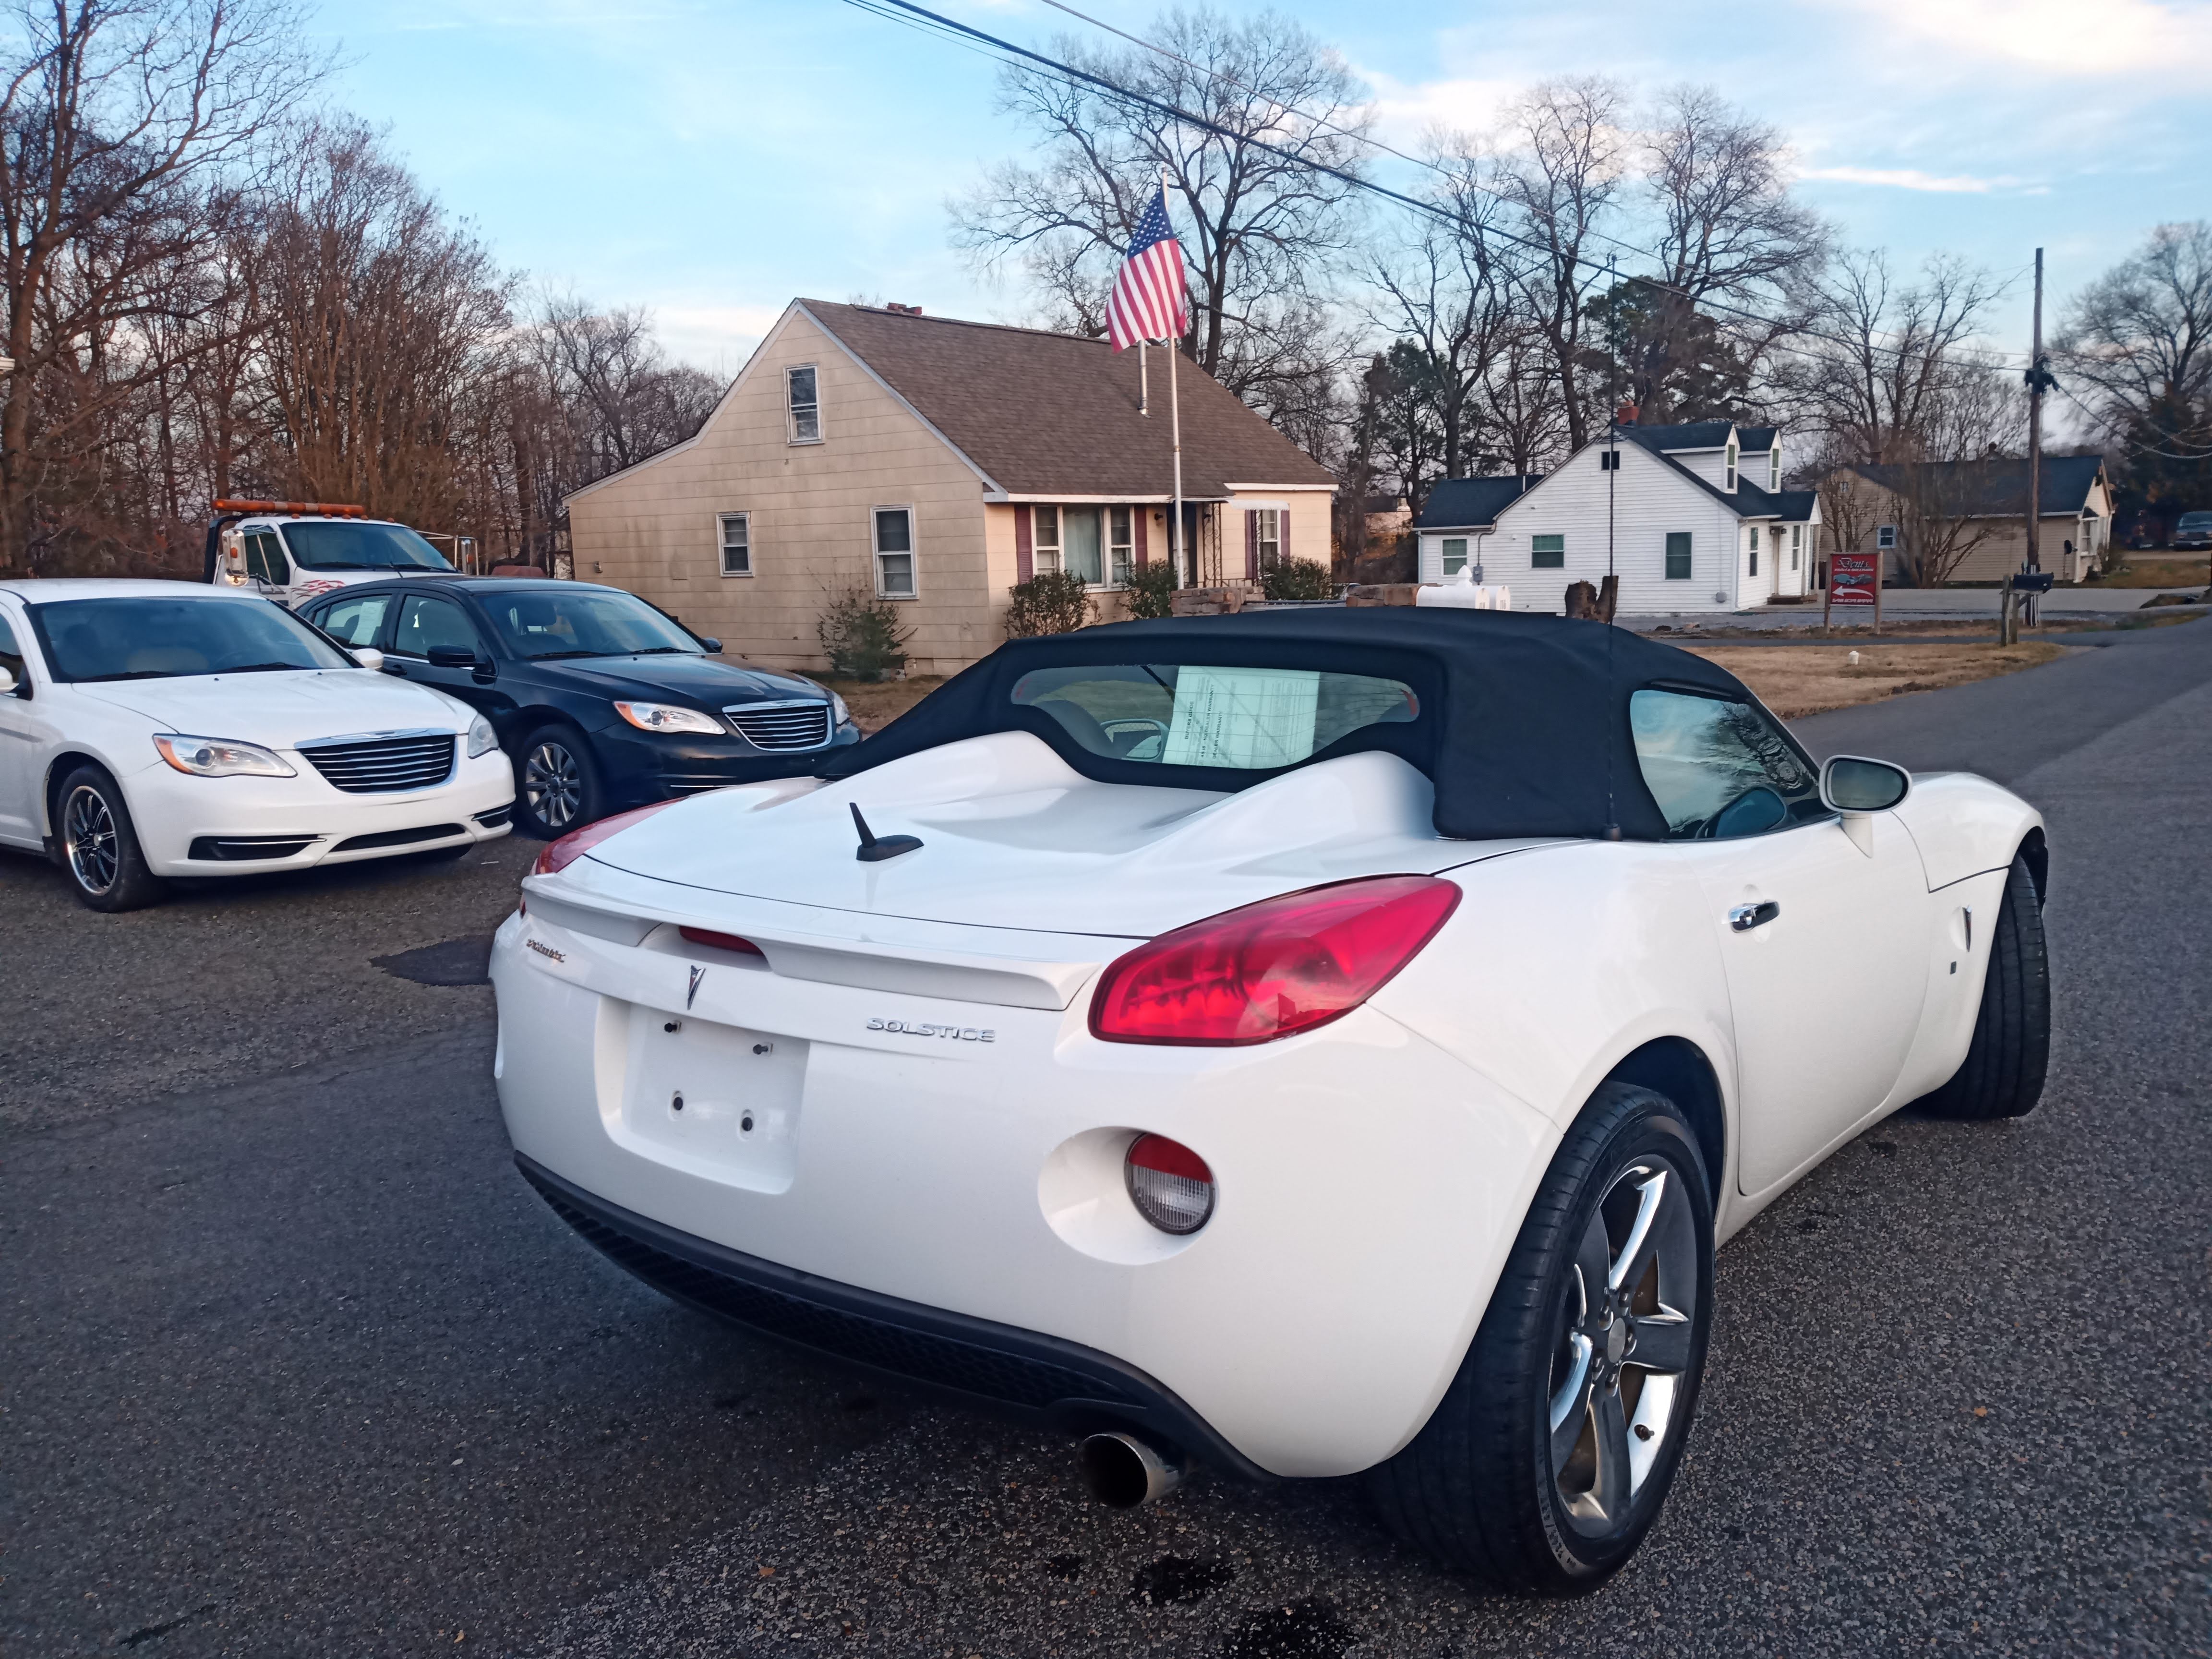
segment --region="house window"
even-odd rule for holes
[[[1443,538],[1441,543],[1442,574],[1446,579],[1453,577],[1464,571],[1468,562],[1468,539],[1463,538]]]
[[[1109,540],[1111,582],[1116,586],[1124,586],[1130,580],[1133,564],[1133,509],[1127,507],[1116,507],[1109,509]]]
[[[1258,568],[1262,573],[1272,569],[1279,562],[1280,547],[1280,510],[1273,508],[1254,509],[1254,525]]]
[[[1893,550],[1898,546],[1897,528],[1894,525],[1882,525],[1877,528],[1877,549],[1883,550]]]
[[[1760,532],[1759,527],[1753,526],[1748,532],[1748,574],[1755,578],[1759,574],[1760,544]]]
[[[1532,537],[1532,568],[1563,568],[1565,561],[1565,538],[1563,534],[1540,534]]]
[[[1033,507],[1033,569],[1039,574],[1058,572],[1061,568],[1060,508],[1055,506],[1040,505]]]
[[[1601,470],[1610,471],[1618,471],[1620,465],[1620,453],[1618,449],[1610,447],[1601,452],[1600,461]]]
[[[1780,459],[1778,439],[1770,448],[1767,489],[1771,491],[1778,491],[1780,481]]]
[[[1736,489],[1738,478],[1739,448],[1736,443],[1731,441],[1725,448],[1725,467],[1724,487],[1732,491]]]
[[[819,442],[822,438],[817,369],[812,364],[788,367],[786,372],[789,423],[788,441],[793,444]]]
[[[749,576],[753,574],[750,555],[749,514],[735,513],[718,515],[720,565],[720,574],[725,576]]]
[[[912,508],[900,507],[873,509],[873,553],[877,575],[877,592],[881,598],[901,599],[915,597],[916,590]]]
[[[1803,526],[1792,526],[1790,529],[1790,568],[1793,573],[1801,569],[1802,543]]]
[[[1665,542],[1665,579],[1672,580],[1688,580],[1692,575],[1692,532],[1668,532]]]

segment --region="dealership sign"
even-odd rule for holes
[[[1873,605],[1876,604],[1880,556],[1877,553],[1838,551],[1831,555],[1829,603],[1834,605]]]

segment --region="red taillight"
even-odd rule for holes
[[[1306,890],[1240,908],[1159,936],[1119,958],[1105,971],[1093,1000],[1089,1024],[1095,1036],[1114,1042],[1223,1046],[1262,1042],[1313,1028],[1356,1008],[1405,965],[1441,927],[1458,903],[1461,889],[1442,878],[1411,875],[1364,878]]]
[[[1131,1199],[1145,1218],[1157,1228],[1173,1234],[1191,1234],[1205,1224],[1213,1207],[1216,1189],[1210,1167],[1194,1152],[1181,1144],[1158,1134],[1145,1133],[1133,1141],[1125,1157],[1125,1179]]]
[[[723,933],[682,926],[679,929],[680,936],[688,942],[734,952],[764,957],[764,952],[755,944],[740,937]]]
[[[672,800],[656,803],[607,817],[572,832],[547,845],[533,865],[532,873],[541,875],[557,873],[589,849],[629,827],[676,803]]]

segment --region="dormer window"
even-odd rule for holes
[[[1739,446],[1732,438],[1726,447],[1724,462],[1725,465],[1724,489],[1732,491],[1736,489],[1738,481],[1739,455]]]
[[[1771,492],[1779,490],[1781,471],[1779,444],[1778,438],[1771,446],[1769,453],[1768,477],[1766,488]]]

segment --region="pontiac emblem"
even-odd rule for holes
[[[704,968],[694,965],[690,968],[689,988],[686,1001],[686,1008],[689,1012],[696,1000],[696,994],[706,972]]]

